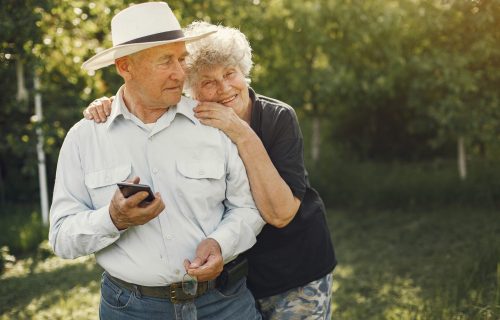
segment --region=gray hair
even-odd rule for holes
[[[216,30],[217,32],[200,40],[189,42],[187,46],[189,54],[186,60],[187,64],[187,79],[185,88],[188,94],[192,94],[192,89],[196,84],[198,80],[197,75],[199,71],[206,70],[216,66],[237,66],[248,80],[253,65],[252,58],[252,50],[246,37],[242,32],[237,29],[220,25],[214,25],[206,22],[196,21],[186,27],[183,31],[186,36],[192,36],[207,32]]]

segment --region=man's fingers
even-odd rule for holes
[[[203,265],[205,261],[203,261],[203,259],[197,256],[190,264],[189,267],[189,269],[194,269],[198,268],[202,265]]]
[[[140,177],[136,176],[135,176],[131,179],[127,179],[126,182],[137,184],[140,182]]]
[[[159,192],[155,193],[155,199],[145,207],[147,209],[151,211],[151,213],[152,217],[156,217],[158,215],[165,209],[165,205],[161,198],[160,194],[158,193]]]
[[[148,192],[144,191],[140,191],[126,198],[126,206],[129,208],[133,208],[139,206],[140,203],[148,197]],[[155,201],[157,200],[159,199],[155,199]],[[153,200],[152,204],[154,202]]]
[[[186,271],[187,273],[188,271],[190,263],[191,264],[190,260],[186,259],[185,259],[183,263],[184,267]]]

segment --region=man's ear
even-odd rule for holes
[[[123,77],[125,81],[129,80],[132,78],[131,69],[132,62],[130,57],[128,56],[124,56],[126,57],[122,57],[115,60],[115,66],[118,73]]]

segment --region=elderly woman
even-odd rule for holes
[[[257,301],[257,305],[264,319],[331,319],[331,303],[332,271],[337,263],[325,217],[325,208],[317,192],[310,187],[303,161],[303,141],[301,131],[294,110],[283,102],[257,94],[249,85],[249,76],[252,65],[251,47],[245,36],[237,29],[213,25],[203,22],[194,22],[184,30],[187,35],[201,34],[213,30],[218,31],[209,37],[188,45],[186,92],[201,102],[193,111],[202,124],[219,128],[235,143],[246,168],[253,196],[262,217],[268,223],[258,237],[257,244],[246,253],[249,265],[247,283]],[[105,113],[109,113],[109,100],[102,100],[96,104],[92,104],[84,113],[88,119],[93,118],[97,121],[106,121]],[[195,276],[196,270],[190,270]]]

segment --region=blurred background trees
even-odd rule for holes
[[[221,0],[217,1],[171,0],[170,4],[184,25],[196,19],[238,27],[249,37],[253,48],[255,65],[252,75],[252,85],[258,92],[287,102],[297,110],[306,138],[306,156],[312,179],[330,205],[346,205],[356,203],[362,206],[424,204],[429,200],[423,196],[429,188],[441,195],[431,199],[445,202],[464,202],[496,204],[500,199],[500,191],[495,183],[500,174],[494,165],[499,156],[500,20],[500,0]],[[114,94],[122,81],[111,67],[88,74],[81,69],[81,63],[97,51],[110,46],[110,19],[133,1],[1,0],[0,13],[0,131],[0,205],[15,202],[34,201],[38,195],[36,146],[36,128],[43,128],[49,184],[52,188],[59,147],[68,129],[81,118],[81,110],[96,97]],[[44,112],[42,123],[33,116],[33,80],[35,73],[41,78]],[[471,168],[466,181],[460,183],[456,162],[460,162],[461,176],[465,180],[467,165]],[[374,191],[381,195],[375,200]]]
[[[239,28],[247,35],[253,47],[255,67],[251,75],[253,88],[258,92],[285,101],[296,109],[305,138],[306,163],[313,186],[319,190],[328,208],[327,214],[340,263],[335,272],[333,308],[337,319],[498,319],[500,312],[499,212],[500,194],[500,0],[167,0],[184,25],[198,19]],[[59,149],[68,129],[82,117],[81,111],[96,97],[113,95],[121,83],[112,66],[88,75],[80,65],[97,51],[111,46],[110,21],[115,13],[133,3],[129,0],[0,0],[0,274],[0,291],[6,299],[0,299],[0,319],[93,319],[97,317],[100,270],[90,258],[82,264],[49,258],[51,250],[46,242],[48,228],[41,223],[37,165],[37,129],[43,131],[49,191],[51,195]],[[34,116],[34,76],[40,78],[44,113],[42,122]]]

